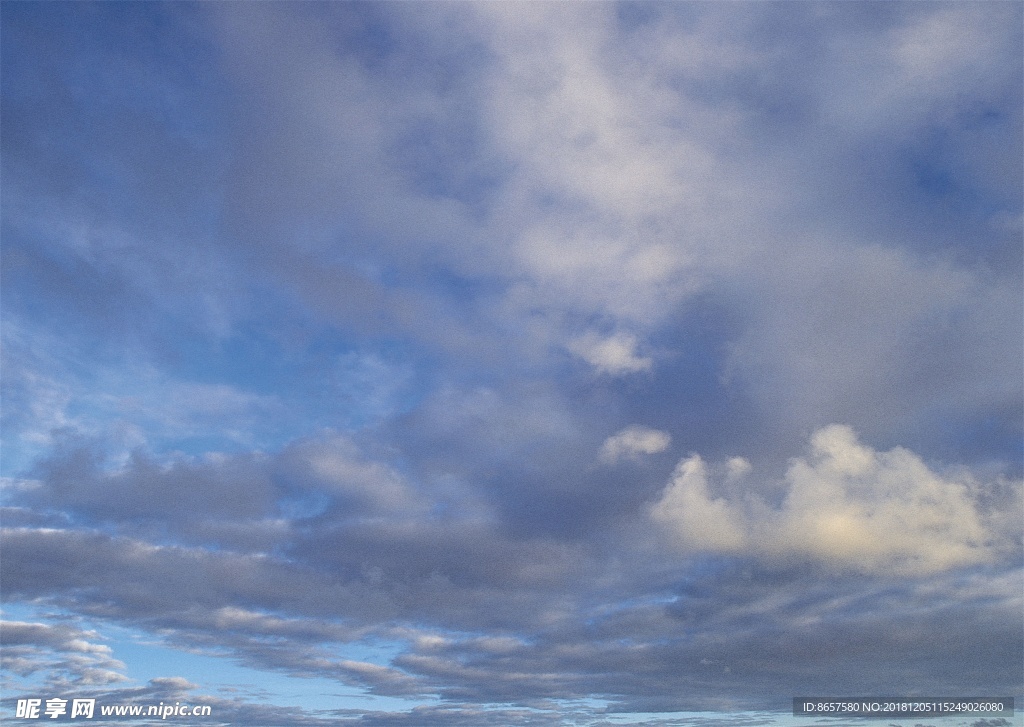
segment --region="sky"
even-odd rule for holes
[[[793,697],[1012,697],[1024,706],[1022,115],[1024,6],[1018,2],[129,2],[5,2],[0,6],[2,186],[2,715],[14,725],[17,699],[94,698],[100,704],[208,704],[197,724],[281,727],[353,726],[814,727],[860,723],[792,716]],[[889,720],[895,727],[1012,727],[1024,724],[1016,717]]]

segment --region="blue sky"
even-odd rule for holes
[[[108,703],[209,703],[214,725],[809,725],[788,713],[795,695],[1024,696],[1022,544],[1022,5],[1013,2],[599,3],[6,3],[2,7],[2,408],[4,713],[21,697],[93,696]],[[1006,727],[1017,722],[948,718],[928,725]]]

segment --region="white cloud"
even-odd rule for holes
[[[632,457],[641,454],[654,454],[666,450],[671,440],[670,435],[666,432],[639,425],[632,425],[607,439],[602,446],[600,454],[600,461],[610,464],[616,462],[623,456]]]
[[[824,91],[825,105],[834,122],[849,130],[867,129],[919,119],[929,114],[947,114],[968,98],[993,97],[1014,71],[1000,60],[1014,53],[1012,36],[1002,29],[1017,22],[1013,9],[994,6],[983,13],[958,5],[934,5],[922,12],[911,13],[878,37],[876,51],[869,55],[863,54],[862,38],[852,35],[835,44],[833,62],[839,73],[826,79],[833,88],[844,88],[843,94]]]
[[[980,485],[970,477],[944,477],[934,472],[914,453],[899,447],[882,453],[860,443],[850,427],[834,425],[820,429],[812,435],[810,456],[793,459],[785,477],[788,492],[777,509],[752,495],[713,495],[708,469],[697,454],[681,462],[659,501],[651,509],[652,518],[669,529],[678,543],[687,549],[752,554],[775,559],[810,559],[840,569],[874,573],[925,574],[994,560],[1001,550],[1012,546],[1008,523],[995,512],[985,512],[979,503]],[[734,458],[729,464],[723,488],[744,475],[745,462]],[[1019,505],[1019,484],[1012,496]]]
[[[636,373],[650,370],[652,366],[652,359],[637,354],[637,340],[634,335],[620,332],[606,338],[591,332],[572,341],[569,345],[569,350],[596,368],[599,373],[614,375]]]
[[[496,59],[480,102],[482,118],[491,135],[495,153],[509,160],[514,170],[497,201],[490,227],[492,234],[512,228],[509,264],[536,288],[533,304],[588,314],[597,312],[642,326],[661,319],[672,306],[699,287],[699,265],[708,251],[723,245],[705,245],[706,234],[694,226],[714,227],[722,218],[710,202],[711,179],[719,190],[734,186],[730,170],[707,139],[702,103],[692,98],[682,105],[662,85],[661,71],[670,76],[673,69],[641,67],[629,52],[620,53],[614,9],[610,7],[541,6],[528,13],[509,13],[491,6],[475,6],[471,26],[485,39]]]
[[[673,528],[680,541],[693,548],[713,550],[736,551],[744,547],[746,540],[742,517],[733,504],[722,498],[713,499],[709,493],[706,467],[700,456],[694,455],[679,463],[662,498],[652,510],[652,517],[657,521],[668,525]]]

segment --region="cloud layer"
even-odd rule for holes
[[[4,8],[2,99],[3,566],[5,695],[96,695],[121,703],[178,700],[209,704],[230,724],[528,725],[711,724],[726,719],[778,725],[794,694],[1022,694],[1022,256],[1022,12],[1015,3],[628,3],[11,5]],[[206,658],[246,674],[230,685],[206,669]],[[139,644],[171,656],[157,664]]]

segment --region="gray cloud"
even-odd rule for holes
[[[4,648],[4,668],[21,677],[28,677],[39,672],[47,677],[47,689],[61,689],[114,683],[128,681],[124,674],[125,664],[114,658],[110,646],[97,642],[102,639],[95,631],[84,631],[68,624],[52,624],[5,620],[0,623],[0,641]]]

